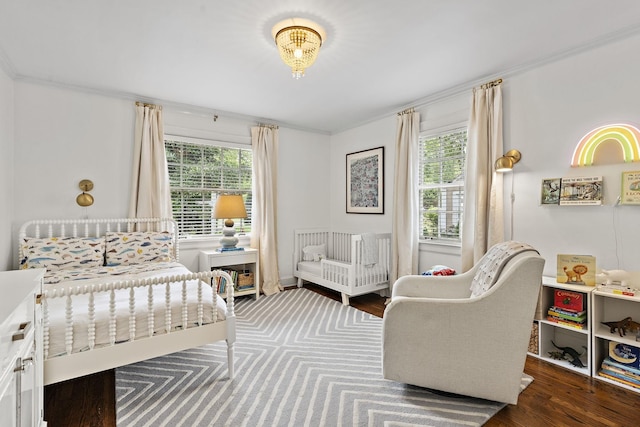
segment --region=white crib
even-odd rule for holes
[[[390,233],[376,234],[377,252],[377,262],[372,265],[364,265],[363,260],[364,247],[362,234],[357,234],[331,231],[327,229],[301,229],[295,230],[294,253],[294,275],[297,279],[297,287],[302,287],[304,281],[311,282],[341,293],[343,305],[349,305],[349,297],[365,294],[389,288],[390,244]],[[326,256],[317,257],[313,260],[304,260],[305,248],[322,246],[326,247]]]

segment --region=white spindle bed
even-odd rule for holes
[[[226,303],[210,285],[212,277],[223,277],[231,284],[233,279],[226,273],[218,270],[194,273],[178,262],[177,224],[171,219],[145,218],[117,219],[35,220],[23,224],[19,231],[19,254],[20,268],[47,266],[42,298],[43,321],[44,383],[50,384],[226,339],[229,378],[233,378],[233,346],[236,338],[233,292],[233,286],[227,286]],[[162,255],[150,261],[143,257],[156,249]],[[163,248],[155,247],[153,241],[162,238]],[[104,250],[104,262],[99,262],[100,250]],[[90,253],[91,259],[80,257]]]

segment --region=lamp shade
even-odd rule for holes
[[[213,218],[218,219],[247,218],[247,216],[244,201],[241,195],[220,195],[216,202],[213,213]]]

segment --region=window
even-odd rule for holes
[[[235,228],[237,233],[248,233],[251,229],[252,175],[252,150],[230,144],[195,142],[184,138],[165,136],[165,150],[167,158],[171,191],[173,217],[178,222],[180,237],[186,237],[218,235],[222,233],[223,220],[212,219],[212,211],[219,194],[241,194],[245,202],[248,218],[236,221]]]
[[[420,149],[419,168],[420,226],[420,238],[456,242],[460,242],[460,235],[464,193],[464,176],[467,140],[467,128],[459,128],[454,130],[434,135],[421,136],[419,140]]]

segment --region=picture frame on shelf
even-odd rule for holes
[[[541,204],[558,205],[560,200],[561,178],[551,178],[549,179],[543,179],[541,187]]]
[[[588,177],[569,177],[561,179],[561,186],[559,204],[564,206],[575,205],[602,205],[603,195],[603,183],[602,176],[590,176]]]
[[[626,205],[640,205],[640,171],[627,171],[622,173],[622,179],[621,186],[620,203]]]
[[[346,213],[380,214],[384,214],[384,147],[377,147],[377,148],[346,154]]]

